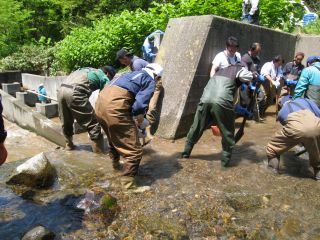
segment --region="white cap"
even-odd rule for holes
[[[41,83],[40,82],[39,87],[43,87],[44,85],[45,84]]]
[[[159,64],[155,63],[150,63],[152,64],[148,64],[145,68],[142,69],[145,70],[153,79],[155,74],[157,76],[160,77],[161,77],[163,72],[163,69]]]
[[[250,71],[249,71],[244,67],[237,73],[236,77],[239,78],[240,81],[243,82],[248,82],[252,81],[253,77],[253,73]]]

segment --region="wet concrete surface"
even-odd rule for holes
[[[172,141],[155,138],[144,150],[144,155],[139,172],[138,184],[151,186],[151,190],[143,193],[129,193],[120,189],[119,173],[113,170],[110,161],[106,155],[98,155],[91,153],[87,134],[81,134],[74,140],[81,145],[76,151],[68,152],[60,149],[54,151],[49,147],[47,157],[57,169],[59,177],[53,189],[41,190],[10,189],[4,183],[10,172],[19,162],[10,162],[0,167],[0,231],[1,239],[20,239],[23,233],[35,226],[41,224],[57,234],[59,239],[271,239],[302,239],[311,240],[320,239],[320,183],[313,180],[306,156],[299,158],[295,157],[293,152],[286,153],[281,164],[281,175],[267,169],[261,162],[266,158],[264,148],[270,138],[280,126],[275,121],[274,114],[270,114],[264,123],[249,122],[244,136],[235,147],[231,167],[226,170],[220,170],[220,139],[213,136],[210,130],[206,131],[192,153],[190,159],[179,159],[184,145],[184,139]],[[103,189],[116,198],[120,208],[119,212],[106,221],[97,215],[87,215],[75,207],[88,189]]]

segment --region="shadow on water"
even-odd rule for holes
[[[72,194],[64,196],[63,198],[55,200],[46,204],[40,205],[28,200],[24,200],[14,194],[8,189],[3,189],[1,191],[1,195],[6,197],[0,197],[0,231],[2,240],[10,240],[21,239],[24,233],[37,226],[37,225],[41,225],[54,232],[59,236],[60,235],[72,232],[82,228],[82,220],[85,212],[76,208],[76,204],[79,202],[79,198]]]
[[[263,161],[261,154],[258,153],[254,148],[254,143],[250,142],[245,142],[243,143],[234,147],[230,165],[230,167],[234,167],[239,165],[242,161],[248,161],[252,163],[258,163]],[[196,159],[208,161],[220,161],[221,159],[221,152],[217,152],[219,153],[207,154],[200,154],[192,155],[191,154],[190,159]]]
[[[145,157],[146,155],[147,160],[142,162],[139,169],[139,175],[141,179],[145,183],[147,183],[147,185],[152,185],[156,180],[169,178],[180,171],[182,168],[181,164],[178,161],[178,157],[181,153],[174,153],[167,156],[168,155],[162,155],[150,148],[145,148],[144,151]]]

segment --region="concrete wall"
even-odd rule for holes
[[[304,52],[305,54],[304,64],[306,64],[306,59],[308,56],[317,55],[319,56],[320,54],[320,36],[318,35],[297,35],[296,50],[296,52]]]
[[[3,72],[0,72],[0,86],[3,83],[12,83],[17,82],[21,83],[22,82],[21,73],[20,71],[7,71]]]
[[[57,99],[57,91],[59,88],[62,82],[66,77],[66,76],[47,77],[38,75],[28,74],[23,73],[22,76],[22,86],[30,90],[37,90],[39,85],[39,84],[43,83],[45,88],[46,88],[47,94],[48,96],[52,98]]]
[[[1,90],[0,89],[0,93],[2,97],[3,111],[3,115],[10,121],[17,123],[21,127],[30,130],[61,146],[65,146],[65,141],[63,135],[61,131],[61,127],[56,124],[31,108],[21,102],[10,95]]]
[[[227,37],[232,35],[238,38],[240,43],[240,48],[239,50],[242,54],[246,52],[252,42],[260,42],[263,46],[263,50],[261,56],[262,63],[272,60],[275,55],[282,54],[287,61],[293,59],[296,45],[296,36],[272,30],[262,27],[247,24],[215,16],[209,15],[208,16],[186,17],[170,20],[159,52],[156,61],[164,67],[163,81],[164,91],[159,127],[157,132],[159,136],[171,139],[185,136],[189,129],[192,123],[195,111],[204,87],[209,79],[209,75],[212,61],[215,55],[219,52],[225,49],[225,42]]]

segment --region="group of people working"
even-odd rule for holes
[[[241,56],[237,51],[239,46],[238,41],[235,37],[229,37],[226,42],[226,49],[215,56],[210,73],[210,79],[205,88],[197,108],[193,123],[188,133],[186,143],[182,154],[182,158],[189,158],[193,148],[204,132],[209,126],[216,125],[222,138],[222,150],[221,163],[222,169],[229,166],[234,145],[239,139],[235,133],[235,117],[237,113],[249,118],[250,110],[260,112],[259,121],[269,106],[276,100],[278,108],[278,97],[283,98],[281,102],[281,109],[278,114],[278,119],[283,127],[270,141],[266,148],[268,165],[272,158],[280,159],[280,155],[298,144],[303,144],[309,154],[310,164],[313,168],[315,180],[320,180],[320,62],[320,56],[312,56],[308,58],[306,68],[301,64],[305,54],[300,52],[296,54],[294,60],[288,63],[282,68],[284,61],[281,55],[275,56],[273,60],[266,63],[261,67],[259,55],[262,47],[260,43],[252,43],[248,52]],[[239,87],[240,95],[240,106],[234,106],[234,101]],[[257,101],[256,108],[250,108],[253,101]]]

